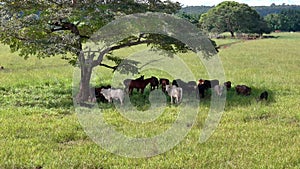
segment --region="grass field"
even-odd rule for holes
[[[24,60],[15,54],[11,54],[6,46],[0,45],[0,63],[5,69],[0,71],[0,168],[277,168],[300,168],[300,87],[299,83],[300,75],[300,33],[275,33],[278,38],[243,41],[231,44],[224,48],[220,49],[219,56],[222,61],[227,80],[231,81],[233,85],[245,84],[253,88],[252,95],[247,97],[236,95],[233,89],[227,93],[226,107],[219,125],[211,137],[201,145],[198,141],[210,104],[209,97],[200,102],[199,111],[195,124],[184,140],[171,150],[153,157],[145,158],[127,158],[108,152],[95,143],[84,131],[75,112],[72,100],[73,67],[69,65],[58,57],[39,60],[34,57]],[[152,122],[143,124],[133,124],[127,120],[112,106],[107,106],[104,113],[107,123],[115,126],[118,131],[126,135],[137,137],[145,137],[154,136],[164,131],[172,125],[178,113],[176,106],[167,106],[162,115]],[[198,78],[207,76],[201,63],[194,63],[193,54],[183,54],[179,56],[186,62],[195,74],[199,74]],[[111,72],[105,68],[99,68],[93,83],[101,85],[110,83]],[[270,98],[268,102],[257,103],[255,99],[264,89],[270,92]],[[135,52],[135,48],[130,48],[125,51],[120,51],[120,56]],[[147,76],[154,75],[159,77],[163,75],[156,71],[144,72]],[[232,43],[227,40],[217,40],[218,44]]]

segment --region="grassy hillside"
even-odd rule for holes
[[[238,96],[233,89],[227,93],[226,108],[218,127],[208,141],[202,144],[198,142],[199,136],[209,109],[210,103],[209,97],[200,102],[199,111],[195,125],[183,141],[174,148],[167,152],[150,158],[129,158],[118,156],[103,149],[92,141],[84,131],[73,108],[72,95],[73,68],[59,58],[48,58],[41,60],[34,58],[24,60],[15,54],[11,54],[6,46],[0,46],[0,65],[4,66],[4,70],[0,70],[0,161],[0,168],[140,168],[300,168],[300,97],[299,75],[300,69],[300,33],[282,33],[273,35],[279,38],[244,41],[232,44],[220,50],[219,56],[222,61],[227,80],[232,81],[233,85],[245,84],[253,88],[252,95],[247,97]],[[126,120],[113,106],[107,106],[104,115],[107,123],[113,125],[120,132],[133,137],[145,137],[154,136],[164,131],[172,125],[178,113],[176,106],[167,106],[162,115],[152,122],[143,124],[136,124]],[[180,56],[198,77],[208,77],[201,63],[195,62],[193,54],[184,54]],[[105,68],[99,68],[92,82],[96,84],[105,84],[110,83],[111,71]],[[257,103],[255,99],[264,90],[270,91],[270,100],[266,103]],[[120,51],[120,55],[126,55],[136,52],[135,47]],[[145,72],[146,75],[166,76],[156,71]],[[224,40],[217,39],[217,44],[225,44]]]

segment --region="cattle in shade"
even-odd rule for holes
[[[215,85],[213,89],[216,95],[218,96],[222,96],[222,95],[224,91],[224,86],[222,85]]]
[[[182,101],[182,97],[183,91],[181,87],[176,87],[175,85],[169,86],[171,85],[166,85],[166,91],[170,97],[171,99],[171,104],[175,103],[176,104],[180,103]],[[173,100],[174,99],[176,100]]]
[[[228,82],[224,82],[224,86],[225,86],[227,90],[231,89],[232,86],[230,85],[232,85],[231,81],[226,81]]]
[[[166,85],[169,85],[170,83],[168,79],[164,78],[160,78],[159,81],[160,85],[161,83],[162,91],[165,92],[166,92]]]
[[[101,90],[101,94],[109,101],[107,102],[112,102],[113,99],[116,99],[120,101],[121,105],[123,105],[123,103],[125,95],[124,91],[121,89],[114,89],[110,88],[108,89],[103,89]]]
[[[242,95],[247,96],[251,94],[251,88],[245,85],[237,85],[235,88],[236,92],[238,95]]]
[[[198,84],[198,90],[200,98],[204,98],[205,96],[205,92],[207,89],[205,85],[203,84]]]
[[[154,80],[150,82],[151,90],[153,90],[158,89],[159,85],[159,81],[158,78],[154,77],[155,76],[150,77]]]
[[[172,81],[172,85],[175,85],[177,87],[181,87],[183,89],[184,93],[188,95],[192,94],[196,95],[197,93],[197,83],[194,81],[190,81],[186,82],[180,79],[177,79]]]
[[[98,87],[95,88],[95,96],[97,100],[97,101],[104,102],[108,102],[108,101],[103,95],[102,93],[101,95],[101,90],[104,89],[108,89],[112,87],[109,85],[106,86],[102,86]]]
[[[204,98],[205,96],[205,91],[206,91],[211,88],[213,88],[217,85],[219,85],[219,80],[215,79],[213,80],[209,80],[199,79],[198,82],[198,90],[200,98]]]
[[[203,84],[207,89],[210,88],[214,88],[215,85],[219,85],[219,80],[216,79],[212,80],[206,80],[200,79],[198,82],[198,84]]]
[[[172,82],[172,86],[180,87],[179,86],[177,80],[173,80]]]

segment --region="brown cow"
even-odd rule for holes
[[[239,96],[239,94],[247,96],[251,94],[251,88],[245,85],[237,85],[235,88],[236,91]]]

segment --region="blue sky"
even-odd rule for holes
[[[273,3],[277,4],[275,5],[280,5],[284,3],[286,4],[293,5],[300,5],[300,0],[234,0],[237,2],[241,3],[245,3],[251,6],[269,6]],[[219,3],[225,1],[223,0],[170,0],[175,2],[179,2],[185,6],[200,6],[202,5],[207,6],[211,6],[219,4]]]

